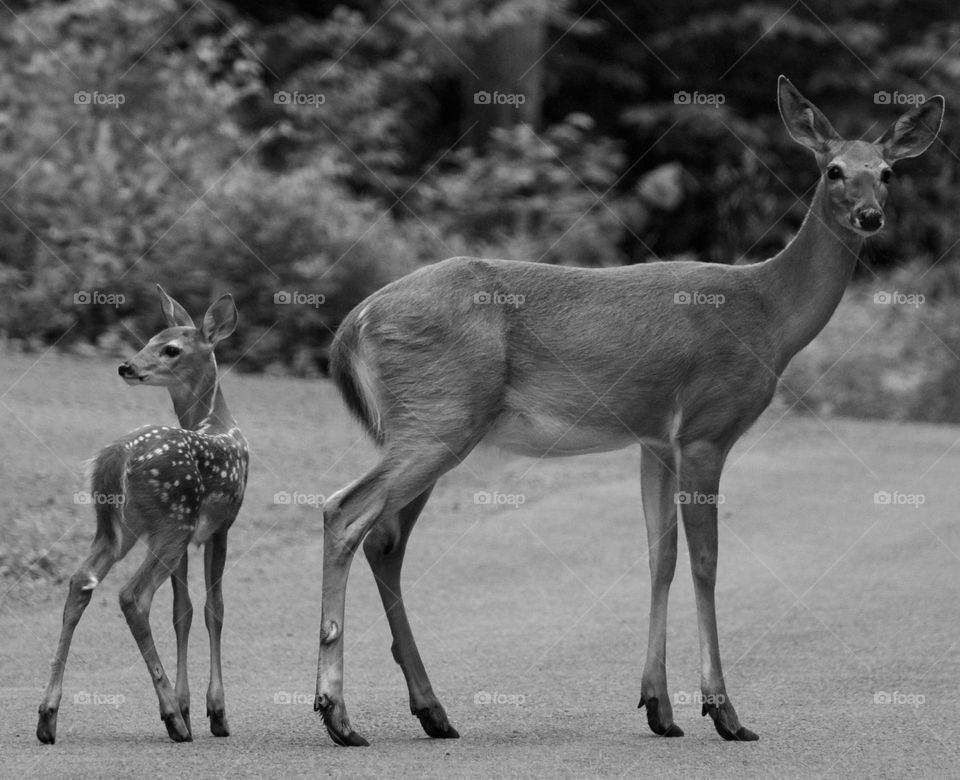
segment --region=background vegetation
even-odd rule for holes
[[[948,111],[941,140],[923,157],[899,164],[886,232],[866,246],[856,285],[825,335],[796,361],[786,379],[785,399],[814,411],[960,421],[960,326],[953,312],[960,289],[956,122],[960,104],[960,14],[950,2],[750,3],[698,0],[676,3],[414,0],[256,4],[239,0],[78,0],[10,3],[0,10],[0,331],[10,348],[129,349],[159,324],[152,288],[158,280],[196,311],[222,289],[235,293],[245,324],[223,355],[245,370],[320,373],[331,334],[342,316],[367,293],[418,265],[456,254],[491,255],[566,264],[611,265],[690,255],[722,263],[760,259],[778,250],[798,227],[817,174],[808,153],[789,140],[775,111],[775,78],[783,72],[821,106],[841,133],[874,138],[918,95],[945,94]],[[876,305],[873,295],[888,289],[925,295],[923,306]],[[707,103],[677,102],[678,92],[710,97]]]

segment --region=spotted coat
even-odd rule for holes
[[[140,495],[127,495],[127,500],[148,501],[159,508],[174,524],[195,529],[202,516],[220,514],[220,510],[231,510],[234,515],[242,502],[247,479],[249,455],[245,439],[236,426],[225,433],[212,434],[170,426],[144,426],[133,431],[113,445],[123,447],[127,456],[125,480],[128,489]]]

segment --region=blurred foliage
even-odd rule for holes
[[[845,301],[822,333],[793,360],[784,375],[780,395],[786,405],[824,415],[835,414],[854,417],[960,423],[960,321],[956,316],[956,303],[960,295],[960,269],[957,265],[912,263],[884,277],[870,278],[848,291]]]
[[[629,208],[617,198],[604,198],[614,185],[624,157],[609,139],[590,140],[593,120],[585,114],[573,114],[540,135],[524,124],[508,129],[495,129],[483,153],[468,147],[451,154],[440,171],[429,177],[411,198],[415,210],[429,214],[443,234],[464,236],[471,247],[479,248],[478,254],[495,254],[500,247],[524,241],[535,247],[546,247],[542,254],[527,259],[561,263],[566,260],[581,265],[613,265],[623,262],[619,248],[628,226],[620,214]]]
[[[28,346],[86,344],[127,349],[161,324],[153,286],[159,281],[197,314],[223,289],[236,295],[244,322],[238,337],[224,343],[224,359],[251,370],[319,371],[332,333],[347,310],[380,285],[426,262],[462,252],[583,265],[611,265],[685,254],[723,263],[765,257],[780,249],[799,225],[818,173],[811,157],[787,137],[776,111],[775,80],[783,72],[819,105],[845,136],[874,138],[908,106],[874,102],[875,93],[946,95],[948,111],[941,140],[920,158],[899,163],[886,231],[864,250],[867,268],[936,266],[943,285],[953,278],[960,232],[956,120],[960,107],[960,12],[947,1],[771,4],[694,0],[673,4],[527,0],[428,0],[285,3],[86,0],[24,2],[0,9],[0,335]],[[516,76],[517,85],[538,90],[537,117],[508,119],[480,140],[471,135],[478,109],[473,93],[502,86],[484,82],[498,35],[524,25],[542,25],[546,44]],[[80,291],[116,296],[107,303],[76,303]],[[682,92],[716,96],[708,105],[677,102]]]

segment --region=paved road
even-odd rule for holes
[[[480,455],[443,481],[412,539],[404,581],[412,623],[435,687],[462,739],[448,742],[427,740],[408,711],[402,676],[390,657],[388,631],[366,561],[355,563],[348,596],[346,694],[354,726],[372,741],[370,749],[340,749],[331,744],[312,710],[319,608],[321,541],[320,515],[308,506],[275,506],[276,491],[332,490],[372,458],[356,429],[341,419],[325,383],[305,383],[293,394],[316,410],[317,384],[322,385],[316,443],[302,409],[270,410],[267,401],[279,380],[242,379],[232,388],[243,400],[255,454],[248,500],[231,540],[226,589],[225,681],[231,738],[215,739],[199,723],[206,682],[206,635],[198,609],[191,641],[195,742],[175,746],[165,735],[145,669],[117,606],[117,591],[136,563],[136,551],[100,586],[77,633],[67,672],[56,746],[41,746],[34,737],[35,716],[58,627],[64,587],[0,601],[0,774],[7,777],[142,776],[417,776],[884,777],[957,775],[960,713],[960,522],[960,429],[766,415],[733,452],[724,478],[718,604],[728,688],[744,723],[762,736],[757,744],[724,744],[691,700],[699,681],[693,592],[684,547],[671,601],[668,674],[684,739],[664,740],[650,735],[637,705],[646,634],[649,586],[639,510],[638,453],[629,451],[539,464]],[[164,587],[152,615],[161,655],[173,669],[170,591]],[[475,504],[477,489],[522,496],[523,506]],[[284,427],[294,430],[304,450],[291,455]],[[202,579],[196,556],[190,582],[199,593]],[[891,504],[875,503],[878,490],[891,494]]]

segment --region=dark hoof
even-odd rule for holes
[[[212,734],[217,737],[226,737],[230,735],[229,729],[226,718],[224,709],[214,710],[207,709],[207,715],[210,720],[210,729]]]
[[[190,714],[189,707],[185,708],[181,708],[180,713],[188,733],[192,740],[192,727],[190,719]]]
[[[651,697],[648,701],[641,697],[638,708],[642,708],[646,705],[648,725],[652,732],[657,735],[670,738],[684,736],[684,732],[676,724],[672,723],[666,726],[660,721],[659,712],[659,701],[657,697]]]
[[[326,695],[318,695],[315,701],[314,709],[320,713],[327,731],[334,743],[343,747],[364,747],[369,746],[369,742],[350,727],[343,705],[338,708]],[[339,709],[339,715],[334,714]]]
[[[169,736],[174,742],[189,742],[193,739],[189,730],[178,714],[162,715],[161,716]]]
[[[459,732],[450,724],[442,705],[436,704],[421,709],[412,713],[417,716],[426,734],[432,738],[451,739],[459,739]]]
[[[348,747],[364,747],[369,746],[369,742],[355,731],[351,730],[348,734],[343,734],[339,732],[329,723],[325,720],[325,724],[328,734],[337,746]]]
[[[734,730],[724,722],[724,716],[716,705],[712,704],[704,704],[702,710],[702,715],[705,716],[709,714],[713,720],[716,729],[719,735],[726,741],[758,741],[760,736],[743,726],[739,726]]]
[[[54,744],[56,737],[57,710],[51,708],[45,709],[42,705],[39,710],[39,715],[36,733],[38,740],[44,744]]]

